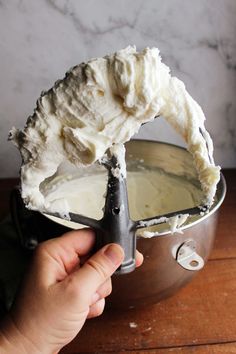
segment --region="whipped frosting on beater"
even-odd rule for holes
[[[22,196],[28,208],[44,211],[60,212],[53,203],[46,202],[44,197],[40,190],[40,184],[47,178],[53,175],[61,163],[66,160],[79,167],[87,166],[101,159],[109,148],[125,143],[139,130],[141,124],[153,120],[156,116],[161,115],[172,125],[185,141],[194,161],[204,195],[202,204],[212,205],[220,175],[220,168],[214,164],[212,141],[204,126],[205,117],[201,108],[187,92],[183,83],[175,77],[171,76],[169,68],[161,61],[158,48],[147,48],[140,52],[130,46],[111,55],[90,60],[73,68],[47,92],[42,92],[33,115],[29,117],[24,130],[11,129],[10,137],[20,150],[23,162],[21,168],[21,180]]]

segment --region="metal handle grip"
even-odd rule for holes
[[[97,247],[100,248],[109,243],[117,243],[124,249],[125,257],[123,262],[116,272],[116,274],[122,274],[130,272],[135,269],[135,256],[136,248],[135,223],[130,219],[127,193],[126,180],[122,178],[122,180],[112,175],[112,171],[109,171],[107,189],[107,193],[104,210],[104,215],[102,220],[100,220],[101,231],[97,231]]]

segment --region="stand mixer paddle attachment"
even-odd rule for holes
[[[142,220],[134,221],[130,218],[128,197],[126,181],[125,149],[123,144],[119,144],[109,149],[109,152],[102,158],[100,162],[108,171],[108,178],[104,209],[103,210],[103,217],[99,220],[79,214],[71,213],[64,217],[58,213],[45,212],[49,215],[61,218],[66,218],[71,221],[91,227],[96,231],[96,249],[99,249],[105,245],[111,243],[117,243],[124,249],[125,257],[123,262],[116,272],[116,274],[123,274],[132,272],[135,268],[136,238],[136,230],[164,223],[173,220],[178,226],[179,222],[183,223],[189,215],[197,215],[205,213],[210,209],[206,206],[198,206],[148,218]]]

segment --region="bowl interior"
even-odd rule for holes
[[[169,185],[176,184],[191,185],[196,195],[195,201],[195,205],[183,204],[183,198],[177,193],[174,188],[171,190],[172,198],[171,204],[165,203],[165,213],[179,210],[198,205],[202,194],[196,171],[191,154],[186,149],[170,144],[160,142],[143,140],[132,140],[126,144],[126,158],[128,175],[127,180],[130,210],[130,215],[133,220],[161,215],[161,210],[155,202],[155,198],[158,202],[158,194],[154,196],[146,193],[151,183],[159,183],[161,188],[161,184],[168,179]],[[107,181],[105,168],[97,164],[91,166],[85,169],[77,169],[67,163],[61,166],[57,175],[42,186],[42,192],[47,195],[52,189],[52,185],[55,191],[66,180],[68,184],[72,184],[72,196],[76,199],[76,192],[84,202],[89,198],[94,205],[93,210],[94,214],[89,215],[90,210],[85,207],[86,202],[80,203],[81,208],[78,213],[98,219],[102,218],[102,208],[105,200],[103,197],[106,190]],[[225,192],[225,184],[222,176],[217,191],[215,201],[209,213],[204,216],[199,215],[188,218],[180,229],[185,229],[199,222],[217,209],[223,200]],[[138,236],[144,236],[144,231],[155,232],[159,235],[170,233],[170,226],[167,222],[159,225],[136,231]],[[76,223],[51,216],[47,216],[52,220],[60,224],[76,229],[84,227],[85,226]],[[90,182],[89,191],[91,196],[88,195],[88,190],[83,190],[83,184],[88,178]],[[73,184],[75,180],[80,181],[79,187],[80,191],[73,189]],[[100,182],[99,189],[95,182],[99,176]],[[149,211],[147,207],[150,207],[150,199],[153,206]],[[150,180],[158,174],[158,179]],[[167,198],[164,194],[163,201]],[[96,198],[92,197],[96,194]],[[78,209],[78,202],[76,205]]]

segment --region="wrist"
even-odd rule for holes
[[[12,354],[16,353],[16,351],[22,354],[42,354],[42,350],[41,352],[27,337],[23,335],[16,325],[13,319],[8,315],[1,324],[0,329],[0,345],[1,353],[8,354]]]

